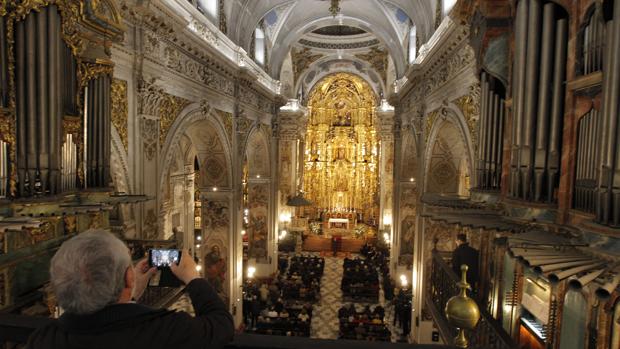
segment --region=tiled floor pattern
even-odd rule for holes
[[[342,292],[340,287],[343,273],[343,258],[329,257],[325,256],[325,268],[323,277],[321,283],[321,298],[320,302],[314,305],[311,327],[311,337],[325,339],[337,339],[339,330],[338,311],[344,304],[350,304],[342,301]],[[394,314],[394,308],[392,304],[385,301],[383,289],[381,288],[379,296],[379,304],[383,306],[385,310],[385,321],[392,334],[392,341],[396,341],[402,333],[400,328],[394,328],[393,324]],[[376,304],[366,303],[355,303],[359,312],[367,305],[370,305],[372,310]]]

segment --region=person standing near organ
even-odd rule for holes
[[[478,265],[479,255],[478,251],[470,246],[467,240],[467,236],[461,233],[457,235],[456,243],[457,247],[452,254],[452,268],[459,278],[461,274],[461,265],[465,264],[468,266],[467,277],[467,282],[471,285],[474,290],[478,280]]]

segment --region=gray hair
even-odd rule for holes
[[[117,301],[125,285],[125,276],[127,268],[132,265],[128,248],[122,241],[108,231],[99,229],[90,229],[63,243],[51,261],[50,273],[51,281],[59,306],[69,313],[80,314],[87,314],[95,312]]]

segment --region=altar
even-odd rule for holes
[[[328,228],[340,227],[344,224],[347,230],[349,230],[350,220],[347,218],[329,218],[328,223]]]

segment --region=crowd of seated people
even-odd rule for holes
[[[360,254],[365,257],[369,264],[378,269],[381,276],[385,299],[389,301],[393,299],[394,293],[394,284],[390,277],[389,270],[389,250],[365,243],[360,250]]]
[[[296,255],[291,258],[287,273],[285,278],[279,278],[282,291],[282,298],[289,300],[295,300],[311,302],[317,301],[320,297],[320,284],[324,269],[325,264],[324,259],[314,256],[304,256]]]
[[[358,311],[353,303],[340,308],[338,312],[339,322],[339,339],[352,339],[374,341],[391,341],[391,333],[384,322],[385,311],[383,307],[379,305],[375,306],[371,311],[370,305],[365,306],[362,311]]]
[[[243,313],[247,332],[253,333],[274,335],[297,336],[310,336],[310,325],[312,313],[312,305],[291,301],[286,301],[282,298],[276,280],[268,286],[265,282],[259,287],[252,283],[246,284],[244,291]]]
[[[379,298],[379,281],[377,269],[366,260],[358,258],[353,259],[345,258],[343,265],[344,271],[341,286],[344,301],[353,301],[373,303],[377,303]]]

